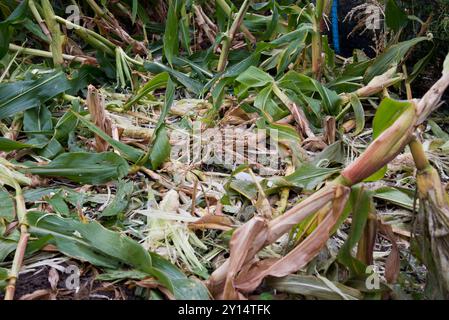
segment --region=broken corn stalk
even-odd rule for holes
[[[449,200],[436,169],[432,167],[426,157],[421,143],[415,139],[410,144],[410,148],[418,171],[417,176],[417,185],[419,202],[419,210],[416,225],[415,233],[419,252],[421,258],[428,269],[428,277],[434,277],[433,281],[429,279],[428,283],[432,283],[438,288],[432,288],[433,298],[442,299],[449,299]]]

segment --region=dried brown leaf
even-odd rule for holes
[[[95,87],[89,84],[88,91],[87,104],[91,118],[92,122],[103,131],[108,135],[112,137],[112,125],[111,118],[107,117],[103,98]],[[96,143],[96,152],[102,152],[107,151],[109,144],[104,140],[100,137],[96,135],[95,137]]]
[[[189,228],[193,230],[197,230],[212,229],[227,231],[232,229],[233,224],[232,220],[228,217],[221,215],[217,215],[207,214],[196,221],[191,223],[189,223]]]
[[[398,278],[400,270],[400,259],[399,250],[396,242],[396,238],[393,231],[391,226],[382,223],[378,223],[379,231],[392,243],[391,251],[385,263],[385,277],[388,283],[392,284],[396,282]]]
[[[329,209],[327,214],[317,227],[309,236],[287,255],[280,260],[263,261],[255,264],[255,266],[249,269],[247,273],[240,273],[236,281],[236,287],[243,292],[250,292],[256,289],[264,278],[268,276],[282,277],[297,271],[303,267],[315,257],[325,245],[329,238],[346,204],[349,195],[350,189],[342,186],[336,191],[334,200],[329,205]]]

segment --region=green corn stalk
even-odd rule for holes
[[[326,10],[331,6],[328,5],[332,2],[329,0],[317,0],[314,14],[313,25],[312,42],[311,46],[312,50],[312,72],[316,79],[319,79],[321,74],[322,56],[322,42],[321,27],[323,19],[323,16]]]
[[[42,8],[46,24],[51,34],[51,42],[50,46],[53,57],[54,66],[58,67],[62,66],[64,62],[63,53],[63,46],[64,38],[61,32],[59,25],[56,20],[54,12],[49,0],[41,0]]]
[[[10,164],[4,159],[0,158],[0,185],[7,185],[15,189],[16,194],[15,197],[17,218],[19,223],[20,232],[20,236],[15,253],[11,269],[10,270],[5,295],[5,300],[13,300],[16,284],[22,264],[28,240],[30,235],[28,232],[28,225],[26,215],[26,209],[22,191],[20,184],[31,184],[31,180],[22,174],[12,169]]]
[[[229,18],[232,18],[232,10],[231,8],[226,1],[227,0],[216,0],[216,4],[222,9]],[[245,36],[251,43],[255,43],[256,42],[256,38],[252,34],[245,25],[241,24],[239,27],[242,32],[243,32]]]
[[[229,30],[224,37],[222,44],[221,52],[218,64],[217,71],[222,73],[225,69],[228,61],[229,52],[231,48],[232,42],[238,29],[242,24],[246,13],[251,3],[251,0],[245,0],[236,16],[234,21]]]

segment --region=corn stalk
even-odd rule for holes
[[[436,169],[431,166],[425,154],[422,144],[415,138],[410,144],[410,149],[414,159],[418,171],[417,176],[417,184],[419,203],[419,208],[415,231],[419,254],[421,259],[428,269],[428,279],[427,284],[436,287],[431,289],[435,299],[449,299],[449,198],[445,191],[440,178]]]
[[[46,24],[51,34],[51,44],[50,46],[53,57],[54,66],[58,68],[63,65],[64,61],[63,52],[63,46],[64,38],[61,32],[59,25],[55,18],[55,14],[49,0],[43,0],[41,1],[43,13]]]
[[[28,241],[30,235],[28,232],[28,225],[26,215],[26,209],[22,191],[20,184],[30,185],[32,180],[11,168],[14,167],[4,159],[0,163],[0,184],[9,186],[15,189],[16,195],[15,194],[16,212],[20,230],[20,236],[15,253],[11,268],[8,277],[8,283],[6,287],[5,300],[13,300],[17,281],[24,257]]]
[[[251,3],[251,0],[245,0],[236,16],[234,21],[227,33],[224,36],[222,43],[222,47],[217,69],[218,72],[223,72],[225,69],[228,62],[228,58],[229,54],[232,44],[232,42],[238,29],[242,24],[246,13]]]

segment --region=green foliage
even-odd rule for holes
[[[41,77],[40,79],[22,81],[0,84],[0,120],[11,116],[23,111],[34,108],[54,97],[64,92],[70,88],[70,83],[67,79],[65,74],[60,72]]]
[[[82,184],[101,184],[122,178],[128,174],[129,167],[127,162],[123,158],[116,154],[111,152],[99,153],[94,153],[79,152],[75,153],[63,153],[50,162],[49,164],[36,166],[29,166],[25,171],[30,173],[44,176],[57,177],[63,177]]]

